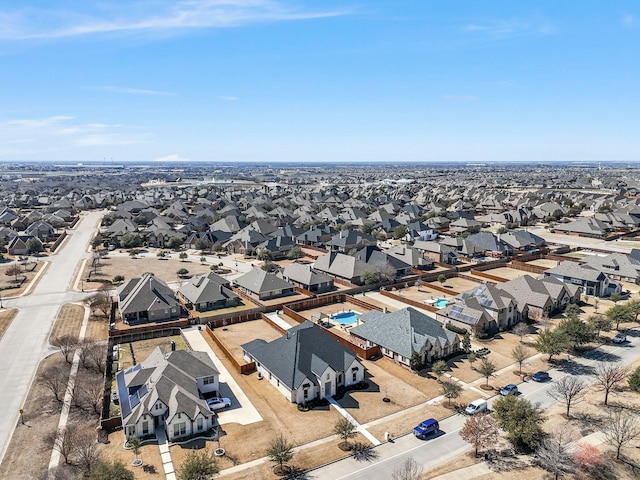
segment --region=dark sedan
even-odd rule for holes
[[[533,381],[540,382],[544,382],[549,381],[551,377],[550,376],[547,372],[544,371],[540,371],[536,373],[531,377]]]

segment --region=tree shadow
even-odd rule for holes
[[[353,457],[356,461],[362,462],[363,461],[370,462],[375,460],[379,457],[379,453],[370,446],[360,442],[357,442],[352,445]]]
[[[620,356],[609,352],[605,352],[598,349],[586,350],[588,351],[581,352],[580,358],[583,358],[592,360],[596,360],[606,362],[617,362],[621,360]]]
[[[594,366],[584,365],[571,361],[564,361],[556,364],[555,368],[562,372],[573,375],[592,375],[596,372]]]

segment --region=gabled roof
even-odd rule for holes
[[[337,252],[329,252],[318,257],[314,263],[314,268],[325,273],[343,278],[350,279],[358,277],[370,268],[366,263],[352,256]]]
[[[604,280],[605,275],[602,271],[587,265],[582,265],[575,262],[567,261],[562,261],[557,266],[547,270],[544,273],[545,276],[557,275],[569,278],[574,278],[582,280],[592,281],[596,282]]]
[[[320,387],[317,378],[321,376],[328,367],[338,372],[343,372],[352,365],[358,359],[348,348],[341,345],[320,327],[308,321],[288,330],[286,335],[268,343],[261,339],[258,339],[243,345],[241,347],[259,362],[290,389],[298,389],[306,379]]]
[[[179,287],[178,292],[186,299],[190,302],[195,304],[220,301],[238,297],[230,288],[230,282],[224,278],[212,272],[194,277],[185,284]]]
[[[256,294],[259,294],[281,290],[291,289],[295,286],[272,273],[268,273],[260,268],[255,267],[250,271],[239,277],[234,280],[237,285],[246,289]]]
[[[333,282],[332,278],[325,274],[317,271],[312,268],[310,264],[293,263],[284,266],[282,273],[282,277],[287,280],[301,283],[305,285],[317,285],[329,282]]]
[[[408,307],[391,313],[384,313],[372,310],[359,316],[358,321],[362,323],[351,328],[350,333],[395,352],[407,358],[411,357],[414,352],[420,352],[427,342],[431,345],[439,345],[443,347],[456,343],[458,335],[442,328],[442,324],[423,313],[411,307]]]
[[[197,379],[210,376],[218,375],[219,371],[206,353],[202,352],[191,352],[184,350],[177,350],[166,354],[157,346],[147,359],[135,366],[117,373],[116,380],[120,403],[123,425],[133,425],[145,414],[150,414],[154,404],[159,400],[168,407],[170,417],[178,413],[186,413],[192,420],[199,414],[210,417],[211,413],[205,401],[201,399],[197,386]]]
[[[139,278],[132,278],[117,289],[119,300],[119,307],[122,314],[132,313],[177,307],[179,303],[170,287],[165,283],[150,274],[146,274]]]

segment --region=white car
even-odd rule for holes
[[[621,344],[626,342],[627,340],[626,335],[623,333],[618,333],[613,339],[612,341],[617,344]]]
[[[229,398],[223,397],[212,397],[214,398],[207,399],[206,402],[210,410],[213,411],[229,407],[231,406],[231,402]]]

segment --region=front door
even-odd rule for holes
[[[331,396],[331,386],[332,388],[331,382],[327,382],[326,384],[325,382],[325,397],[327,397]]]

